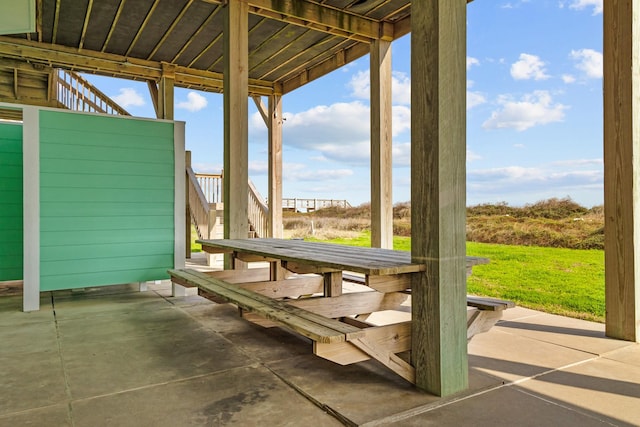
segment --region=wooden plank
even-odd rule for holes
[[[269,268],[258,268],[254,269],[249,269],[240,271],[238,270],[227,270],[204,272],[208,276],[231,283],[259,282],[270,280],[269,272]]]
[[[22,295],[23,289],[23,280],[14,280],[12,281],[0,281],[0,296],[18,295]]]
[[[331,298],[317,297],[303,299],[289,302],[289,304],[326,317],[333,318],[338,318],[365,313],[369,313],[387,310],[396,310],[409,296],[405,294],[395,293],[384,294],[377,292],[358,292],[345,294],[340,296]]]
[[[640,249],[640,188],[637,183],[640,170],[640,67],[640,6],[636,0],[604,1],[604,196],[605,218],[605,255],[606,333],[609,337],[626,340],[640,342],[640,266],[638,253]]]
[[[506,309],[515,307],[515,304],[511,301],[502,300],[493,298],[482,297],[478,297],[467,295],[467,306],[475,307],[481,310],[490,311],[502,311]]]
[[[308,264],[291,261],[283,261],[282,264],[284,268],[295,273],[300,274],[321,274],[333,272],[340,271],[339,269],[309,265]]]
[[[371,45],[370,63],[371,113],[371,247],[393,249],[393,210],[392,187],[392,95],[391,91],[392,81],[392,56],[391,41],[376,40]]]
[[[258,313],[266,318],[277,322],[307,337],[320,342],[337,342],[360,336],[362,331],[357,328],[340,322],[290,305],[222,281],[207,276],[194,270],[186,269],[169,271],[173,281],[180,284],[189,283],[207,292],[213,293],[227,299],[242,308]]]
[[[350,271],[373,275],[382,275],[421,271],[425,269],[424,264],[410,262],[410,254],[406,252],[374,248],[355,248],[341,245],[280,239],[224,239],[220,240],[198,240],[206,251],[225,249],[232,249],[239,252],[267,256],[280,259],[291,267],[295,263],[308,265],[310,269],[315,266],[328,271],[335,270]]]
[[[309,295],[323,292],[323,281],[321,276],[306,276],[301,278],[273,281],[265,281],[242,283],[237,286],[273,298],[282,298],[286,297],[293,298],[297,298],[302,295]],[[295,306],[297,302],[288,302]]]
[[[412,274],[402,274],[398,275],[376,276],[366,276],[366,285],[380,292],[394,292],[406,290],[411,288],[412,278]]]
[[[502,316],[502,311],[478,310],[474,309],[471,316],[468,316],[467,325],[467,341],[477,334],[489,331]]]
[[[411,342],[411,322],[404,322],[402,323],[368,328],[364,330],[365,338],[375,346],[381,348],[390,353],[398,353],[410,350]],[[332,344],[314,343],[313,351],[316,355],[341,365],[347,365],[371,359],[369,355],[349,342],[343,342]]]
[[[411,360],[416,369],[416,386],[438,396],[447,396],[468,388],[468,368],[466,326],[466,276],[465,272],[466,126],[466,0],[426,0],[411,3],[411,58],[412,108],[411,151],[412,253],[413,262],[427,264],[426,272],[415,274],[412,286],[412,343]]]
[[[349,342],[370,356],[375,359],[394,372],[414,385],[416,382],[416,370],[411,364],[405,361],[392,352],[386,349],[376,345],[377,344],[364,337],[349,340]]]

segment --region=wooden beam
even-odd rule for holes
[[[371,44],[370,65],[370,93],[371,131],[371,247],[393,249],[393,210],[392,187],[392,65],[391,42],[376,40]]]
[[[224,123],[224,172],[225,176],[223,193],[224,201],[224,238],[229,239],[237,238],[246,239],[249,231],[248,216],[248,58],[248,4],[246,0],[235,0],[227,3],[224,7]]]
[[[147,80],[147,84],[152,102],[156,116],[156,117],[160,117],[159,106],[159,95],[158,86],[156,82],[152,80]]]
[[[411,59],[412,107],[411,146],[412,262],[426,264],[426,272],[414,274],[412,285],[412,344],[411,361],[416,370],[416,386],[439,396],[450,395],[468,388],[468,372],[466,326],[465,194],[466,118],[466,0],[425,0],[412,3],[412,46]]]
[[[93,0],[89,0],[85,14],[85,17],[82,30],[80,41],[78,46],[81,50],[84,46],[84,42],[88,26],[89,20],[91,13],[93,5]]]
[[[393,34],[383,29],[382,23],[370,18],[307,0],[249,0],[251,13],[269,18],[276,19],[297,25],[332,34],[367,42],[382,37],[391,41]]]
[[[83,50],[56,45],[43,44],[4,36],[0,36],[0,58],[10,58],[47,66],[114,77],[144,81],[149,80],[159,81],[162,75],[162,63],[158,62],[126,57],[119,55]],[[175,66],[175,86],[219,93],[223,92],[223,74],[210,71],[196,70],[181,66]],[[249,79],[249,93],[259,95],[270,95],[275,93],[273,82]]]
[[[269,210],[268,225],[268,236],[275,238],[283,238],[283,232],[282,199],[283,172],[282,153],[282,126],[283,124],[282,95],[270,95],[268,103],[268,169],[269,173],[268,184],[268,206]]]
[[[604,1],[604,171],[605,245],[606,334],[611,337],[631,341],[640,342],[640,186],[638,179],[640,168],[640,4],[633,0]]]

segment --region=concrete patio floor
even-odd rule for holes
[[[21,313],[21,296],[0,297],[0,426],[221,426],[225,425],[270,426],[398,425],[405,426],[640,426],[640,345],[604,338],[603,325],[517,308],[508,310],[503,320],[489,332],[475,337],[469,345],[470,390],[445,400],[419,391],[373,361],[342,367],[313,356],[310,341],[277,328],[265,329],[240,319],[232,306],[216,304],[196,296],[171,298],[169,283],[151,284],[147,292],[138,292],[134,285],[42,294],[40,312]]]

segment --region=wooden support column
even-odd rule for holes
[[[269,209],[268,228],[269,236],[275,238],[283,238],[282,197],[282,186],[283,182],[282,177],[283,168],[282,161],[282,95],[271,95],[269,98],[269,120],[268,127],[269,131],[268,152],[268,168],[269,172],[268,205]]]
[[[412,281],[412,340],[411,361],[416,370],[416,385],[420,388],[440,396],[450,395],[468,388],[468,369],[466,323],[465,232],[466,170],[466,0],[425,0],[412,3],[411,31],[412,113],[411,171],[412,233],[412,262],[427,264],[426,272],[414,274]]]
[[[371,44],[370,61],[370,77],[371,99],[370,103],[371,115],[371,247],[393,249],[392,164],[392,64],[391,41],[376,40]]]
[[[604,172],[606,327],[607,336],[624,340],[640,342],[640,183],[638,179],[640,172],[640,2],[636,0],[606,0],[604,4]]]
[[[162,75],[159,82],[158,93],[157,112],[159,118],[170,120],[174,120],[174,92],[175,70],[175,65],[166,63],[162,63]]]
[[[268,130],[268,168],[269,172],[268,189],[268,202],[269,214],[267,228],[268,237],[279,238],[283,238],[282,209],[282,103],[281,95],[270,95],[268,107],[265,107],[261,96],[253,96],[252,98]]]
[[[224,144],[224,186],[223,190],[224,206],[224,238],[247,238],[249,229],[248,220],[248,38],[248,4],[246,0],[228,1],[224,8]]]

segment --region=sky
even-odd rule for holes
[[[474,0],[467,8],[467,206],[498,202],[519,206],[550,198],[570,198],[586,207],[603,204],[602,19],[603,0]],[[330,74],[312,82],[283,97],[283,198],[345,199],[353,206],[368,202],[370,198],[369,139],[369,57],[365,56]],[[223,112],[221,95],[177,88],[175,94],[175,120],[186,121],[186,148],[191,151],[194,171],[220,173],[223,161]],[[393,203],[410,201],[410,39],[409,35],[393,42]],[[145,83],[86,75],[87,79],[122,105],[134,116],[154,117],[152,103]],[[267,192],[267,130],[254,105],[249,102],[249,176],[264,197]]]

